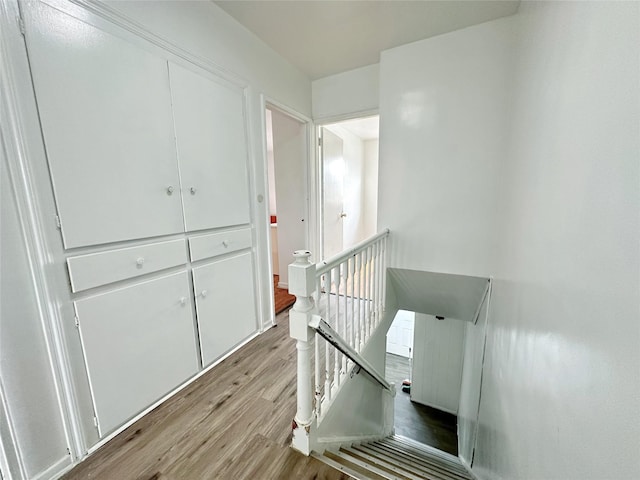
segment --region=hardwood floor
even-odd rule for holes
[[[288,311],[277,316],[278,325],[258,337],[215,367],[205,375],[131,426],[67,474],[63,479],[138,480],[263,479],[321,479],[334,480],[351,478],[312,458],[303,456],[290,448],[290,426],[296,410],[296,356],[295,343],[288,335]]]
[[[296,300],[295,296],[289,294],[287,289],[279,288],[278,289],[279,275],[273,275],[274,281],[274,305],[275,313],[277,314],[285,310],[294,304]]]
[[[457,442],[457,416],[418,403],[412,402],[409,394],[401,391],[403,380],[409,378],[409,360],[403,357],[387,353],[386,360],[386,369],[385,376],[387,380],[396,384],[395,411],[394,410],[395,433],[434,447],[456,456],[458,455]]]

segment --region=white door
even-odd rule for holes
[[[343,153],[343,140],[323,126],[321,130],[322,179],[323,183],[322,188],[323,246],[323,259],[329,259],[343,250],[343,221],[344,215],[343,208],[345,164]]]
[[[293,260],[292,252],[307,248],[305,223],[307,208],[306,179],[306,163],[308,148],[305,124],[275,109],[271,109],[275,182],[277,209],[277,237],[280,284],[285,289],[288,285],[288,266]]]
[[[67,15],[42,3],[33,2],[33,8],[25,9],[26,39],[42,128],[65,245],[69,248],[183,232],[182,204],[179,193],[179,182],[166,60],[111,34]]]
[[[387,352],[409,358],[412,356],[412,352],[414,331],[414,323],[415,313],[407,311],[399,310],[387,334]]]
[[[185,271],[75,301],[83,347],[101,437],[113,430],[196,373],[198,369],[196,344],[188,278]]]
[[[193,276],[203,367],[208,365],[233,348],[257,330],[257,322],[255,305],[254,278],[251,252],[246,252],[239,255],[224,258],[193,269]]]
[[[250,223],[249,188],[244,110],[244,94],[241,88],[198,74],[169,62],[178,159],[180,166],[186,230],[191,231]]]

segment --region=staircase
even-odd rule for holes
[[[460,463],[457,457],[404,437],[393,435],[381,440],[341,447],[337,452],[325,451],[323,455],[313,452],[312,456],[356,479],[363,480],[378,480],[382,479],[397,480],[472,480],[472,478]]]

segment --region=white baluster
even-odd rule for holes
[[[329,343],[325,341],[325,396],[328,402],[332,398],[330,373],[331,371],[331,356],[330,358],[331,349]],[[331,323],[330,316],[331,295],[332,281],[332,274],[331,270],[327,272],[325,279],[325,289],[327,293],[326,312],[327,318],[327,322]],[[328,277],[328,283],[326,282]]]
[[[379,268],[378,264],[379,254],[379,243],[377,242],[372,246],[373,252],[373,296],[372,304],[373,312],[373,326],[374,331],[377,326],[379,313],[377,308],[378,304],[378,296]]]
[[[351,310],[350,333],[350,344],[352,348],[357,349],[356,334],[357,328],[357,324],[355,316],[355,267],[356,259],[355,255],[349,260],[349,276],[351,280]]]
[[[359,254],[360,284],[359,287],[359,299],[358,306],[360,322],[360,351],[364,344],[366,338],[366,334],[365,329],[366,327],[365,312],[366,311],[364,302],[365,290],[366,277],[365,272],[365,260],[364,253],[362,250]]]
[[[311,448],[310,427],[314,418],[311,363],[311,343],[314,339],[315,333],[309,326],[309,322],[315,311],[315,303],[313,297],[315,286],[315,265],[310,263],[309,259],[311,255],[309,251],[296,251],[294,254],[295,262],[289,266],[289,292],[296,296],[296,301],[289,315],[290,321],[290,336],[296,340],[297,356],[297,408],[294,423],[292,446],[306,455],[310,453]]]
[[[314,364],[315,394],[315,404],[316,414],[319,418],[322,414],[321,409],[321,389],[320,366],[320,336],[316,334],[314,340]]]
[[[364,263],[363,267],[364,281],[363,308],[364,314],[363,313],[364,321],[364,335],[363,344],[367,344],[366,343],[369,337],[369,301],[368,296],[370,279],[369,276],[369,249],[365,248],[363,252]]]
[[[359,342],[360,344],[360,311],[359,307],[360,303],[360,285],[361,281],[360,272],[360,257],[358,252],[354,256],[354,288],[353,292],[354,312],[354,331],[355,329],[354,347],[356,351],[360,351]]]
[[[340,295],[341,275],[340,268],[340,264],[335,268],[336,272],[335,278],[336,292],[336,317],[335,330],[340,333],[340,300],[339,302]],[[336,349],[334,352],[335,361],[334,376],[334,382],[337,388],[339,387],[341,382],[340,375],[340,367],[341,363],[340,358],[340,354]]]
[[[343,329],[341,333],[342,338],[347,342],[348,342],[349,333],[348,328],[348,288],[349,280],[348,273],[349,275],[348,263],[348,259],[342,263],[342,268],[344,284],[344,302],[343,325]],[[347,370],[347,357],[344,355],[342,355],[342,373],[344,374]]]

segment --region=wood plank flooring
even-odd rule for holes
[[[161,405],[120,434],[64,476],[66,480],[90,479],[111,480],[136,480],[265,479],[319,479],[334,480],[351,478],[312,458],[303,456],[290,448],[290,426],[296,410],[296,356],[295,343],[288,335],[288,311],[277,316],[278,326],[267,331],[233,354],[195,382]]]
[[[457,444],[457,416],[411,401],[410,394],[401,391],[402,381],[409,378],[410,367],[408,359],[400,356],[387,353],[386,358],[386,368],[385,377],[390,382],[394,382],[396,386],[396,395],[394,405],[394,415],[395,433],[434,447],[456,456],[458,455]]]
[[[274,305],[275,313],[277,314],[285,310],[294,304],[296,300],[295,296],[289,294],[287,289],[282,288],[278,288],[279,279],[279,275],[273,275],[274,287]]]

